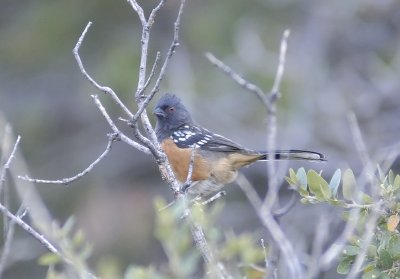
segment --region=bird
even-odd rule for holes
[[[271,156],[267,151],[258,151],[246,148],[223,136],[212,132],[196,123],[188,110],[176,95],[170,93],[166,93],[161,96],[156,105],[153,112],[157,120],[155,130],[158,142],[166,155],[174,173],[175,177],[182,185],[186,182],[191,181],[191,185],[186,185],[185,192],[192,196],[203,198],[221,190],[227,184],[234,182],[240,169],[258,161],[263,161],[268,160]],[[271,153],[274,160],[293,160],[326,161],[325,155],[317,152],[302,150],[276,150]],[[188,179],[189,168],[192,163],[192,176],[189,181]]]

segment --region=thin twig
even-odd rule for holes
[[[263,250],[264,257],[264,261],[266,273],[266,277],[267,275],[267,274],[269,267],[268,257],[265,244],[263,238],[260,239],[261,246]]]
[[[365,225],[365,230],[363,234],[364,237],[361,243],[360,248],[361,248],[358,254],[357,255],[348,275],[346,278],[349,279],[353,279],[358,277],[362,266],[365,261],[365,258],[367,254],[368,248],[368,247],[373,239],[374,233],[378,219],[381,215],[376,212],[378,211],[371,211],[368,220]],[[382,203],[378,203],[377,206],[378,208],[381,207]]]
[[[146,78],[147,58],[151,24],[146,21],[142,10],[135,0],[129,1],[140,18],[142,25],[141,48],[141,54],[137,89],[135,95],[135,99],[139,108],[132,120],[133,124],[137,126],[136,122],[140,117],[142,126],[150,142],[142,142],[151,152],[155,158],[161,172],[168,182],[175,194],[179,192],[180,185],[175,178],[174,174],[165,154],[160,147],[154,130],[149,120],[146,110],[148,104],[154,96],[165,73],[166,68],[177,44],[178,34],[180,24],[181,16],[185,2],[185,0],[181,0],[181,3],[175,25],[174,37],[173,44],[170,48],[165,59],[154,87],[151,93],[146,97],[144,94],[144,88],[146,84]],[[157,7],[153,9],[150,15],[151,20],[153,20],[161,5],[164,5],[162,0]],[[136,129],[136,133],[140,135]]]
[[[5,269],[6,263],[11,251],[12,241],[14,236],[15,228],[15,221],[11,220],[8,227],[7,231],[5,235],[4,246],[3,244],[2,254],[0,258],[0,279],[3,272]],[[16,214],[21,220],[27,213],[27,208],[23,207],[25,206],[20,206]],[[7,216],[3,214],[3,217],[4,215],[7,219]]]
[[[290,34],[290,30],[286,29],[283,34],[281,41],[280,50],[279,60],[276,74],[273,86],[270,94],[274,94],[279,95],[280,91],[280,88],[284,72],[285,66],[286,57],[287,49],[287,42]]]
[[[308,263],[308,270],[306,278],[307,278],[311,279],[316,277],[319,273],[322,267],[320,263],[321,256],[323,252],[323,246],[328,237],[329,218],[324,214],[320,215],[319,222],[316,231],[316,235],[313,242],[312,253],[310,260]]]
[[[287,214],[293,207],[296,203],[297,199],[297,196],[295,192],[293,192],[289,200],[285,205],[278,209],[274,210],[273,214],[275,218],[279,218]]]
[[[143,146],[132,140],[121,132],[114,123],[102,104],[99,99],[97,95],[91,95],[92,99],[93,98],[96,105],[105,118],[114,133],[118,134],[119,139],[122,141],[133,147],[146,154],[151,154],[150,150],[147,147]]]
[[[158,92],[160,84],[164,77],[165,76],[167,67],[171,58],[175,52],[176,49],[179,45],[179,38],[180,24],[184,6],[186,0],[181,0],[181,2],[176,20],[174,24],[174,34],[173,39],[166,55],[163,65],[161,69],[158,77],[150,95],[153,95]]]
[[[193,219],[185,194],[183,197],[185,204],[185,212],[184,214],[187,220],[189,220],[193,240],[197,248],[200,252],[202,256],[205,263],[210,266],[213,272],[213,278],[228,279],[232,278],[227,272],[223,264],[219,262],[217,262],[206,240],[202,227]]]
[[[0,260],[0,278],[5,268],[6,261],[10,253],[12,240],[14,233],[14,226],[13,222],[7,222],[8,218],[3,222],[4,230],[5,234],[4,235],[4,244],[2,254]],[[13,148],[8,158],[5,163],[1,169],[0,178],[0,192],[2,191],[4,186],[6,177],[7,171],[10,167],[12,160],[14,157],[19,143],[21,138],[22,137],[18,136],[15,143]],[[4,188],[4,202],[8,205],[8,195],[6,189],[8,188]],[[9,140],[6,132],[4,139],[5,142]],[[6,148],[3,148],[2,152],[3,152],[2,156],[5,156]],[[12,129],[8,126],[8,131]],[[5,145],[2,146],[5,147]]]
[[[0,165],[0,169],[2,173],[4,170],[1,166],[5,164],[8,159],[7,155],[8,155],[10,149],[11,139],[12,130],[10,124],[6,123],[4,130],[2,145],[0,150],[1,152]],[[7,206],[9,205],[9,188],[7,184],[5,182],[5,176],[7,175],[4,175],[4,179],[0,181],[0,198],[2,195],[3,199],[3,203]],[[3,214],[3,236],[5,237],[7,234],[9,222],[9,219],[5,216]]]
[[[274,159],[274,151],[276,148],[277,120],[276,111],[276,105],[277,97],[279,97],[279,91],[280,85],[284,71],[284,66],[287,49],[287,40],[290,33],[289,30],[285,30],[282,37],[280,45],[280,50],[279,61],[278,65],[274,84],[269,96],[276,96],[268,100],[269,107],[267,107],[268,111],[267,132],[267,144],[268,158],[269,162],[267,162],[268,184],[268,189],[266,197],[264,199],[262,210],[265,211],[271,211],[276,202],[278,195],[279,191],[279,187],[278,178],[276,174],[276,161],[272,159]]]
[[[111,96],[111,97],[122,109],[131,119],[134,115],[130,111],[119,98],[118,96],[110,87],[102,86],[95,81],[86,71],[79,54],[79,50],[88,31],[92,24],[92,22],[89,22],[86,26],[84,30],[78,40],[73,50],[73,53],[78,65],[81,72],[86,78],[89,82],[93,84],[97,89]]]
[[[216,194],[212,196],[212,197],[201,203],[203,206],[206,205],[207,205],[222,197],[226,195],[226,191],[221,191]]]
[[[1,192],[3,185],[5,181],[5,178],[7,171],[10,167],[11,162],[15,155],[15,153],[16,151],[21,138],[22,137],[18,136],[11,153],[8,159],[2,168],[0,175],[0,192]]]
[[[365,173],[369,182],[370,187],[372,192],[377,193],[374,190],[374,182],[375,178],[373,174],[375,170],[375,165],[372,161],[368,153],[367,148],[365,143],[355,114],[352,112],[347,115],[347,118],[350,126],[350,130],[353,138],[354,145],[365,169]],[[378,198],[375,195],[374,198]]]
[[[292,278],[302,278],[301,264],[298,258],[295,253],[292,245],[283,232],[279,225],[276,221],[273,216],[270,212],[260,210],[262,207],[262,202],[258,195],[250,183],[245,177],[244,175],[239,174],[236,181],[237,183],[245,194],[265,227],[267,228],[271,235],[275,243],[279,244],[278,247],[285,257],[290,270],[292,274]],[[275,269],[270,267],[270,271],[271,270]]]
[[[154,76],[160,60],[161,58],[161,53],[158,51],[156,55],[156,57],[151,70],[146,82],[144,86],[143,91],[145,91],[151,82]]]
[[[180,191],[183,193],[191,186],[193,181],[192,182],[192,177],[194,166],[194,161],[196,150],[197,149],[193,147],[191,150],[191,154],[189,162],[187,177],[185,183],[182,184]]]
[[[128,1],[131,5],[134,10],[138,15],[142,25],[145,26],[147,22],[146,21],[146,20],[143,9],[142,8],[137,2],[136,0],[128,0]]]
[[[166,72],[166,69],[172,56],[174,53],[176,48],[179,44],[179,30],[183,8],[185,4],[185,0],[181,0],[180,6],[176,20],[174,24],[174,37],[165,59],[162,67],[159,74],[154,86],[151,92],[147,97],[143,98],[143,92],[145,85],[146,68],[147,58],[147,53],[149,38],[149,34],[150,30],[143,25],[142,38],[142,49],[140,65],[139,76],[137,91],[135,95],[139,107],[138,111],[133,118],[133,122],[141,116],[143,126],[145,130],[155,146],[158,147],[157,139],[154,131],[151,126],[145,109],[156,93],[158,92],[160,84],[164,77]],[[156,157],[160,157],[159,151]],[[160,150],[159,148],[156,149]]]
[[[41,234],[28,224],[19,216],[17,216],[10,212],[4,205],[0,203],[0,211],[10,219],[11,221],[19,226],[42,244],[46,249],[60,257],[63,261],[73,266],[74,266],[73,261],[72,261],[66,257],[48,240]],[[89,276],[89,278],[96,279],[97,277],[91,273],[85,270],[85,274]]]
[[[221,70],[227,75],[234,81],[241,86],[247,90],[254,93],[264,104],[265,106],[269,107],[269,103],[266,103],[267,99],[265,97],[265,93],[261,88],[245,79],[220,60],[213,55],[212,53],[206,51],[205,56],[210,62]]]
[[[18,216],[17,216],[12,213],[5,207],[0,202],[0,211],[16,224],[31,235],[43,245],[46,249],[62,258],[64,258],[56,247],[52,244],[42,235],[29,225],[23,220]]]
[[[18,176],[18,178],[31,182],[35,183],[50,184],[62,184],[67,185],[75,181],[89,173],[101,160],[107,156],[111,149],[113,142],[114,142],[119,139],[118,138],[118,133],[108,134],[108,142],[106,148],[100,156],[96,159],[85,169],[74,176],[57,180],[48,180],[32,178],[28,177],[27,175],[23,176]]]
[[[154,22],[155,17],[158,12],[164,5],[166,1],[165,0],[161,0],[158,5],[154,8],[150,14],[148,19],[147,22],[147,27],[150,29],[152,26]]]

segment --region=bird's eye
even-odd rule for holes
[[[174,107],[170,107],[167,109],[171,112],[174,112],[175,110],[175,108]]]

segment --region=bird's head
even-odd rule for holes
[[[181,102],[181,101],[175,94],[165,93],[159,100],[153,112],[157,118],[157,125],[156,129],[158,130],[162,129],[162,130],[166,131],[170,130],[171,131],[183,125],[188,124],[192,124],[193,121],[189,112]]]

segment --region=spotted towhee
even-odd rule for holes
[[[192,195],[206,196],[221,189],[224,185],[234,181],[240,168],[251,164],[260,160],[267,160],[269,154],[264,151],[256,151],[247,149],[232,141],[220,135],[215,134],[204,128],[196,124],[193,120],[189,112],[181,102],[179,98],[172,94],[167,93],[161,97],[153,111],[157,118],[156,131],[157,137],[162,148],[166,154],[176,177],[180,182],[184,183],[187,179],[189,167],[192,156],[192,150],[194,153],[192,179],[192,184],[187,188],[187,192]],[[325,161],[324,155],[316,152],[300,150],[277,150],[272,153],[276,160],[289,159],[298,160]]]

